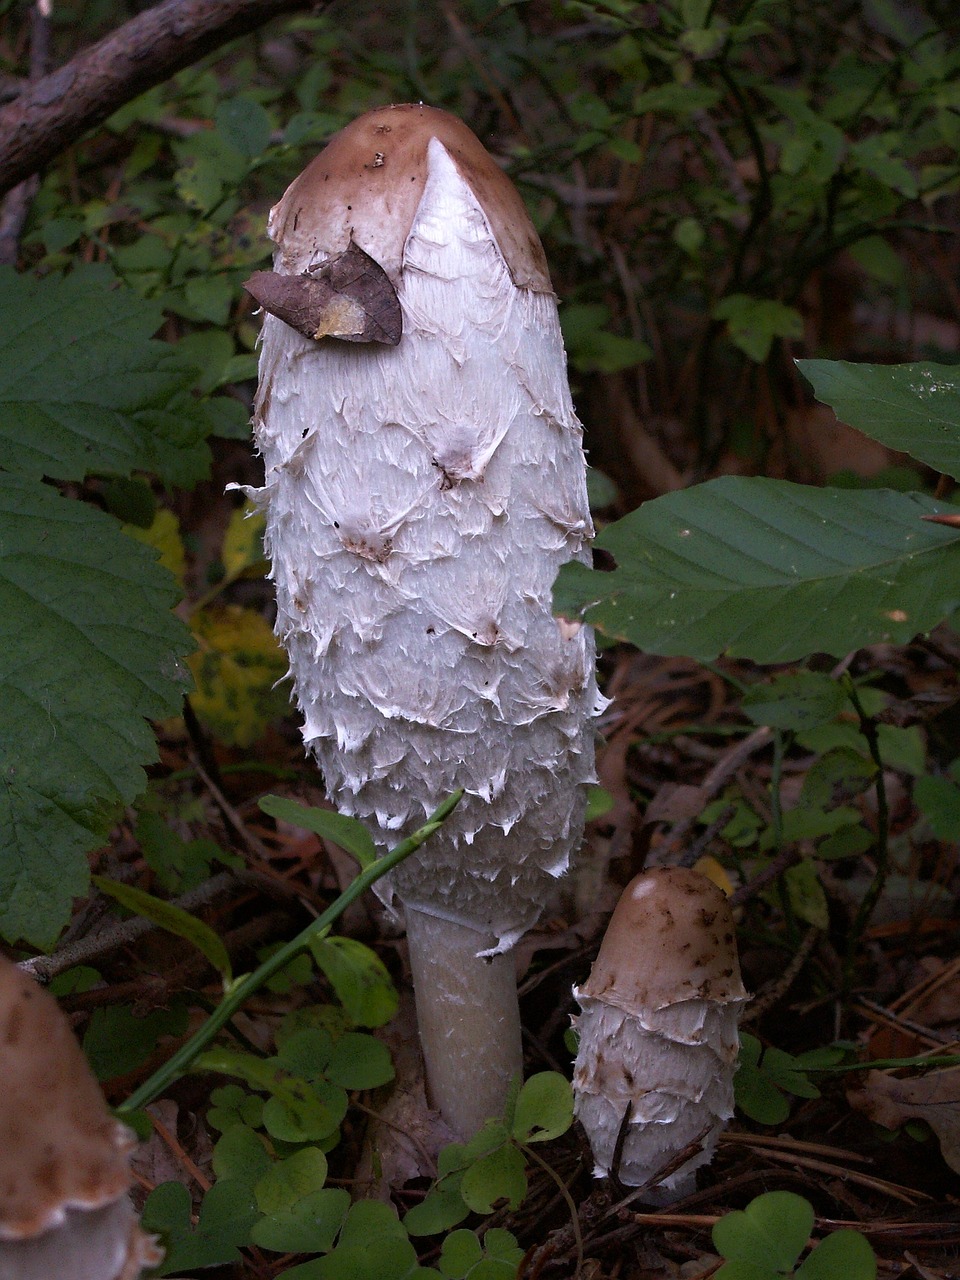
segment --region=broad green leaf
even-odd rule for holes
[[[480,1244],[474,1232],[467,1229],[460,1229],[449,1234],[443,1242],[439,1264],[439,1268],[443,1275],[457,1280],[467,1275],[469,1271],[483,1256]]]
[[[133,470],[153,472],[169,484],[190,486],[207,473],[210,455],[205,440],[209,425],[190,393],[196,373],[172,345],[151,339],[163,320],[160,307],[139,297],[101,267],[79,266],[69,276],[44,278],[0,268],[0,311],[17,322],[6,326],[0,339],[0,436],[6,468],[33,476],[78,481],[91,472],[126,476]]]
[[[254,1189],[261,1213],[278,1213],[290,1210],[306,1196],[310,1196],[323,1188],[326,1181],[326,1155],[316,1147],[304,1147],[299,1151],[294,1151],[293,1155],[272,1165]]]
[[[573,1095],[569,1082],[559,1072],[540,1072],[530,1077],[523,1085],[517,1098],[512,1127],[512,1135],[517,1142],[526,1143],[552,1140],[565,1133],[573,1121]]]
[[[946,778],[929,775],[925,775],[917,779],[914,789],[914,800],[936,837],[941,840],[960,841],[960,787]]]
[[[156,742],[145,719],[172,715],[180,706],[186,680],[180,658],[189,648],[188,632],[170,611],[177,598],[170,578],[148,550],[124,535],[115,520],[38,482],[0,473],[0,757],[0,932],[11,941],[21,937],[41,947],[50,947],[69,916],[73,898],[86,893],[89,875],[84,853],[104,838],[122,804],[130,803],[147,784],[142,765],[156,758]]]
[[[326,1071],[327,1077],[332,1083],[349,1090],[376,1088],[391,1081],[395,1074],[389,1050],[385,1044],[369,1035],[353,1032],[348,1032],[335,1043]]]
[[[951,509],[920,494],[820,489],[775,480],[726,477],[654,499],[602,531],[595,546],[611,553],[619,566],[611,572],[592,571],[577,562],[563,566],[554,588],[554,611],[572,618],[581,617],[612,638],[629,641],[651,652],[712,659],[723,653],[767,663],[784,663],[818,651],[836,655],[883,640],[899,644],[939,623],[960,601],[960,532],[924,522],[921,516]]]
[[[326,1252],[331,1249],[337,1232],[340,1228],[350,1203],[349,1193],[343,1188],[325,1188],[305,1195],[288,1209],[274,1212],[254,1225],[251,1235],[252,1243],[275,1252],[310,1253]]]
[[[881,366],[822,360],[800,360],[797,366],[813,387],[816,398],[829,405],[841,420],[891,448],[903,452],[937,470],[960,479],[960,367],[925,363]]]
[[[121,883],[102,876],[94,876],[93,881],[100,890],[137,915],[149,920],[166,931],[182,938],[198,949],[219,972],[227,985],[232,981],[232,966],[224,944],[215,932],[205,923],[181,908],[132,885]]]
[[[816,1246],[795,1273],[795,1280],[853,1280],[875,1280],[877,1273],[877,1262],[873,1250],[864,1236],[854,1230],[844,1229],[830,1234]]]
[[[469,1167],[464,1174],[461,1186],[461,1194],[466,1204],[475,1212],[488,1214],[504,1200],[511,1211],[517,1209],[526,1195],[527,1183],[524,1158],[520,1151],[512,1145],[504,1145],[482,1157]]]
[[[766,360],[775,337],[800,338],[803,332],[803,319],[795,309],[775,300],[754,298],[743,294],[733,294],[724,298],[714,307],[713,318],[727,321],[731,341],[757,363]]]
[[[422,1202],[409,1210],[403,1220],[405,1227],[411,1236],[425,1236],[441,1234],[448,1231],[462,1221],[470,1212],[458,1189],[448,1189],[442,1185],[430,1190]]]
[[[186,1006],[178,1003],[169,1009],[156,1009],[141,1016],[135,1016],[130,1006],[116,1005],[95,1009],[83,1037],[83,1049],[98,1080],[108,1080],[135,1070],[148,1060],[155,1051],[161,1036],[183,1034],[188,1022]]]
[[[787,891],[792,908],[798,917],[822,931],[829,929],[829,909],[825,893],[819,879],[815,868],[811,862],[805,860],[787,869],[784,875]]]
[[[827,675],[808,671],[800,671],[775,677],[768,682],[755,684],[748,689],[741,702],[745,714],[754,724],[795,731],[832,721],[845,706],[847,699],[841,686]]]
[[[721,1218],[712,1229],[713,1242],[719,1253],[731,1261],[769,1267],[773,1272],[789,1272],[804,1248],[814,1225],[814,1212],[809,1202],[794,1193],[775,1191],[758,1196],[742,1211],[734,1211]]]
[[[354,856],[364,869],[376,859],[376,851],[372,838],[366,828],[358,820],[318,807],[309,807],[276,795],[266,795],[259,802],[260,809],[270,816],[311,831],[325,839],[329,839]]]
[[[375,1027],[385,1025],[396,1014],[399,998],[395,986],[385,965],[369,947],[355,939],[336,936],[313,940],[311,944],[311,952],[317,964],[330,982],[337,996],[353,1023],[358,1026]]]

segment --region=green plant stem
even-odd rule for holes
[[[578,1276],[582,1273],[584,1258],[584,1246],[579,1217],[579,1211],[566,1184],[557,1172],[528,1145],[518,1144],[525,1157],[539,1165],[550,1177],[556,1185],[565,1203],[570,1214],[571,1228],[575,1243],[577,1262],[573,1275]]]
[[[889,871],[889,810],[876,721],[866,713],[853,680],[846,673],[842,681],[847,695],[858,716],[860,730],[866,741],[871,759],[876,769],[877,825],[875,871],[872,881],[863,897],[850,929],[843,966],[843,987],[845,995],[849,993],[852,983],[854,960],[859,942],[883,891]]]
[[[285,944],[254,971],[236,980],[209,1018],[188,1041],[184,1044],[117,1109],[120,1115],[141,1108],[158,1096],[172,1082],[187,1072],[198,1055],[257,989],[325,932],[350,904],[363,894],[377,880],[414,852],[441,826],[463,796],[462,789],[455,792],[442,802],[423,826],[389,852],[361,872],[328,908],[293,939]]]
[[[827,1075],[854,1072],[861,1072],[874,1069],[879,1070],[903,1069],[913,1067],[933,1067],[945,1069],[960,1066],[960,1055],[947,1054],[934,1056],[917,1056],[906,1058],[889,1058],[849,1064],[819,1067],[813,1066],[803,1068],[804,1074],[823,1074]]]

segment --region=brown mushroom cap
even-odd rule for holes
[[[537,292],[552,293],[544,252],[519,193],[469,128],[452,114],[420,104],[400,104],[369,111],[339,132],[291,185],[270,214],[269,234],[281,249],[276,269],[286,273],[303,272],[318,251],[324,255],[343,253],[352,241],[378,262],[396,284],[399,277],[404,246],[427,180],[427,145],[436,137],[448,152],[480,203],[515,285]]]
[[[725,895],[713,882],[697,871],[666,866],[641,873],[626,887],[611,918],[596,961],[588,979],[578,991],[580,997],[592,997],[636,1015],[690,1000],[704,1000],[719,1003],[739,1002],[748,998],[740,976],[733,916]]]
[[[0,1240],[22,1240],[61,1223],[69,1208],[99,1208],[120,1197],[130,1185],[129,1153],[134,1141],[131,1132],[111,1116],[102,1093],[68,1021],[55,999],[5,957],[0,956],[0,1217]]]

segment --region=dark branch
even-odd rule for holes
[[[230,40],[255,30],[274,17],[294,11],[326,8],[326,0],[162,0],[79,54],[56,71],[24,86],[22,92],[0,111],[0,194],[45,166],[53,158],[127,102]]]

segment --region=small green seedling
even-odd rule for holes
[[[726,1260],[715,1274],[716,1280],[782,1280],[785,1276],[798,1280],[875,1280],[877,1272],[876,1259],[866,1239],[856,1231],[845,1229],[832,1233],[815,1246],[798,1267],[797,1262],[807,1246],[815,1219],[813,1208],[805,1198],[790,1192],[777,1191],[758,1196],[744,1210],[728,1213],[714,1225],[712,1234],[715,1247]]]

